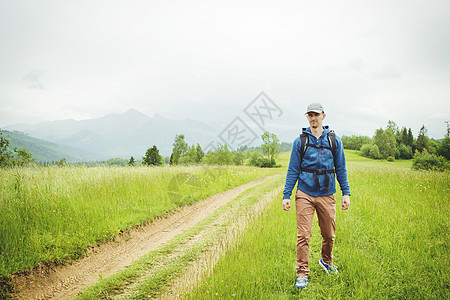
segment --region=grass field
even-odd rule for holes
[[[293,286],[295,279],[295,251],[296,229],[294,211],[284,212],[281,205],[282,194],[274,200],[263,216],[249,226],[240,238],[236,247],[221,257],[212,274],[197,285],[186,297],[192,299],[295,299],[299,297],[309,299],[449,299],[450,262],[449,255],[449,203],[450,173],[412,171],[408,161],[389,162],[368,160],[348,151],[347,156],[350,186],[352,191],[351,206],[348,211],[338,210],[336,240],[334,251],[335,264],[339,266],[340,274],[336,276],[327,276],[317,263],[320,258],[320,234],[315,216],[311,244],[309,285],[307,289],[300,291]]]
[[[300,291],[293,287],[295,279],[295,249],[296,231],[294,207],[290,212],[283,211],[281,205],[282,193],[274,197],[262,215],[252,221],[234,240],[236,244],[223,254],[209,276],[198,282],[184,297],[192,299],[295,299],[299,297],[309,299],[449,299],[450,262],[449,255],[449,208],[450,172],[412,171],[410,161],[374,161],[360,156],[354,151],[346,151],[349,180],[352,193],[350,210],[346,211],[337,210],[337,228],[334,252],[335,264],[339,266],[340,275],[330,277],[323,272],[317,263],[320,257],[320,234],[315,217],[311,241],[309,285],[306,290]],[[258,169],[247,167],[209,168],[204,167],[118,168],[40,168],[0,170],[0,276],[6,276],[45,261],[63,262],[81,256],[89,245],[108,240],[128,228],[146,223],[182,205],[191,203],[236,186],[270,174],[285,174],[290,153],[282,153],[279,158],[284,168],[272,169]],[[150,254],[135,267],[139,270],[183,241],[181,236],[158,252]],[[183,261],[189,262],[203,250],[194,245],[191,251],[167,268]],[[141,295],[154,293],[152,285],[160,279],[151,278],[148,282],[142,281],[139,286],[145,287]],[[107,280],[90,290],[95,294],[102,290],[101,285],[117,285]],[[166,285],[173,274],[160,273]],[[141,276],[139,271],[131,275],[126,271],[116,276]]]
[[[15,272],[32,267],[41,262],[63,262],[68,259],[80,257],[89,245],[112,239],[115,235],[131,227],[147,223],[159,216],[174,210],[179,206],[191,203],[228,189],[267,175],[269,170],[246,167],[164,167],[152,168],[144,167],[122,168],[107,167],[85,168],[79,167],[21,168],[0,170],[0,277],[6,277]]]

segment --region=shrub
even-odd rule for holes
[[[270,159],[266,157],[263,157],[263,155],[261,152],[254,150],[250,155],[250,157],[249,164],[253,166],[262,167],[274,167],[276,166],[276,162],[274,158]]]
[[[413,156],[412,148],[413,147],[402,144],[399,144],[398,148],[397,146],[396,157],[396,158],[401,159],[411,159]]]
[[[243,165],[245,157],[245,152],[233,152],[233,161],[235,165]]]
[[[395,161],[395,158],[392,156],[388,156],[387,159],[387,161],[391,162]]]
[[[413,163],[412,167],[415,169],[433,170],[440,171],[450,170],[450,164],[448,160],[447,160],[442,156],[438,156],[434,154],[430,154],[425,148],[422,153],[418,151],[414,154]]]
[[[263,168],[265,167],[272,168],[270,167],[275,167],[276,165],[275,159],[269,159],[264,157],[261,161],[259,166]]]
[[[263,158],[263,154],[260,152],[256,150],[254,150],[254,151],[250,153],[249,158],[249,164],[253,166],[260,166],[261,162]]]
[[[380,159],[381,157],[381,155],[378,146],[374,144],[365,144],[361,147],[360,151],[361,151],[363,156],[375,159]]]

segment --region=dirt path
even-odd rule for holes
[[[242,215],[237,218],[227,227],[225,232],[221,236],[221,243],[216,243],[210,246],[207,251],[204,251],[198,259],[192,263],[186,271],[180,276],[174,279],[164,292],[156,297],[157,299],[162,300],[183,299],[183,295],[187,292],[190,292],[198,283],[211,274],[216,264],[224,252],[234,247],[238,238],[246,228],[248,223],[251,222],[252,217],[259,215],[267,206],[272,199],[282,191],[280,187],[265,195],[257,202],[250,206],[248,210],[251,213]]]
[[[130,238],[119,243],[112,242],[101,245],[87,257],[70,265],[62,266],[50,269],[36,270],[27,276],[13,277],[12,282],[16,292],[13,297],[17,299],[72,299],[82,290],[96,282],[100,276],[107,277],[130,265],[133,261],[158,248],[186,230],[192,227],[205,218],[217,209],[225,205],[244,191],[274,176],[268,176],[212,196],[202,201],[186,207],[164,219],[159,220],[139,230],[132,230]]]

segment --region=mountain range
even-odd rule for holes
[[[28,136],[52,143],[63,149],[77,153],[75,156],[83,160],[103,160],[114,157],[127,158],[131,156],[138,158],[144,156],[147,149],[156,144],[162,156],[169,156],[172,151],[172,146],[176,134],[184,134],[186,142],[190,145],[198,143],[203,147],[216,140],[219,130],[216,124],[211,125],[189,119],[179,120],[168,119],[158,114],[150,117],[134,109],[131,109],[122,114],[111,114],[98,118],[78,121],[72,120],[46,121],[34,124],[21,123],[3,127],[4,130],[21,132]],[[79,161],[76,159],[67,157],[67,161]]]
[[[11,140],[11,144],[18,148],[26,148],[39,161],[57,161],[65,157],[68,162],[91,161],[100,161],[112,158],[122,158],[127,159],[132,156],[136,159],[143,157],[147,149],[156,144],[162,156],[170,156],[176,134],[184,134],[186,142],[190,145],[200,144],[205,151],[210,143],[222,142],[217,135],[226,127],[218,123],[208,123],[188,119],[178,120],[170,119],[158,114],[151,117],[134,109],[131,109],[121,114],[111,114],[98,118],[83,120],[68,120],[46,121],[34,124],[22,123],[6,126],[1,129],[8,130],[3,135]],[[280,141],[293,141],[298,134],[299,130],[292,128],[280,128],[274,130],[277,134]],[[358,134],[344,130],[339,130],[337,135],[358,135]],[[259,145],[261,140],[253,142],[249,146]]]

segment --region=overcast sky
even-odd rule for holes
[[[303,113],[310,102],[322,102],[327,114],[326,123],[339,131],[345,130],[371,136],[377,128],[386,126],[387,120],[393,120],[400,126],[412,127],[415,137],[423,123],[428,128],[430,137],[442,138],[446,131],[445,121],[450,120],[450,0],[306,1],[301,0],[287,1],[215,1],[129,0],[125,1],[67,0],[42,1],[0,0],[0,127],[16,123],[73,118],[77,120],[124,112],[133,108],[151,116],[157,113],[169,118],[180,119],[188,118],[201,121],[218,121],[224,124],[243,114],[244,109],[263,90],[283,112],[271,122],[275,131],[299,129],[307,124]]]

